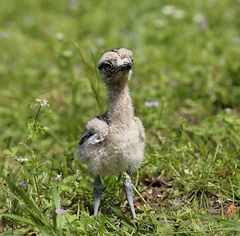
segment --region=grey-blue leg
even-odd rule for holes
[[[94,215],[96,218],[98,211],[100,205],[101,195],[104,189],[104,187],[98,174],[95,178],[94,185]]]
[[[136,217],[135,208],[134,210],[133,195],[133,188],[130,176],[126,176],[128,177],[126,178],[124,183],[125,191],[127,198],[130,208],[132,214],[132,218],[135,219]]]

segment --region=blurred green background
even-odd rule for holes
[[[124,223],[126,219],[111,212],[101,217],[102,229],[87,213],[87,207],[83,206],[89,221],[81,224],[92,224],[92,231],[85,228],[81,231],[78,224],[73,232],[87,232],[94,235],[101,228],[104,235],[110,232],[126,233],[133,232],[143,233],[178,232],[211,232],[223,225],[231,231],[240,230],[222,222],[205,224],[200,215],[218,211],[216,215],[225,217],[225,209],[232,203],[237,209],[240,199],[239,159],[240,137],[239,101],[240,96],[240,0],[180,0],[176,1],[156,0],[140,1],[56,0],[0,0],[0,169],[2,173],[8,173],[15,182],[28,180],[30,192],[29,196],[36,200],[41,210],[48,211],[48,207],[43,207],[40,200],[34,197],[34,191],[38,191],[43,199],[47,199],[55,182],[54,177],[57,173],[62,173],[63,179],[76,177],[80,172],[81,184],[71,188],[80,189],[75,195],[66,195],[67,189],[59,191],[62,199],[77,199],[81,194],[90,199],[92,193],[88,186],[90,173],[74,156],[80,134],[87,120],[106,110],[106,98],[105,89],[98,76],[96,65],[99,58],[105,50],[121,47],[130,48],[134,53],[134,66],[130,89],[136,113],[143,121],[146,131],[146,145],[145,160],[137,175],[138,189],[148,202],[151,210],[147,211],[140,200],[140,218],[150,224],[148,231],[144,231],[146,225],[128,225],[115,229],[110,225],[106,226],[106,221],[120,218]],[[106,196],[112,205],[117,197],[119,186],[114,178],[106,181],[110,189]],[[12,208],[9,193],[5,192],[1,195],[2,203],[1,212],[16,213]],[[50,106],[43,109],[36,122],[36,99],[47,99]],[[68,214],[75,215],[76,206],[71,202],[62,206],[71,210]],[[44,189],[34,187],[34,182],[39,181],[44,185],[46,178],[50,181]],[[171,180],[171,187],[161,182],[154,187],[157,178]],[[27,157],[30,162],[23,164],[15,160],[19,157]],[[19,204],[19,215],[25,215],[23,205]],[[164,220],[166,228],[156,226]],[[148,220],[156,213],[158,217],[153,221]],[[69,184],[62,180],[59,188]],[[4,223],[3,229],[9,229],[9,223]],[[161,197],[162,192],[167,192],[167,197]],[[239,218],[230,221],[235,225]],[[180,201],[181,205],[175,205],[176,201]],[[16,223],[12,228],[20,228]],[[116,203],[118,209],[121,203]]]

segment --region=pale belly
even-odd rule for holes
[[[101,143],[94,145],[87,144],[83,144],[79,149],[79,154],[81,158],[88,166],[91,172],[95,174],[104,175],[109,175],[117,173],[124,172],[130,169],[131,170],[138,168],[144,156],[144,142],[139,136],[138,130],[134,126],[130,129],[118,129],[117,126],[115,130],[114,126],[113,129],[109,131],[107,138]]]

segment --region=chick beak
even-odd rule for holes
[[[131,62],[125,62],[121,67],[122,70],[128,70],[126,71],[131,70],[133,63]]]

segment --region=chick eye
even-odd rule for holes
[[[113,64],[111,62],[107,61],[105,62],[104,62],[98,67],[100,70],[103,69],[103,68],[108,70],[112,68],[113,66]]]

